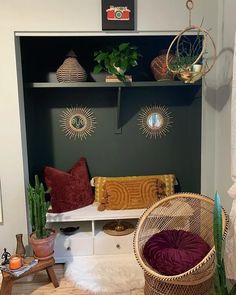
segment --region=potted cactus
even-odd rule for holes
[[[34,253],[35,257],[40,260],[45,260],[53,256],[54,243],[56,234],[54,230],[46,228],[46,214],[48,210],[49,206],[49,202],[47,202],[44,195],[50,191],[45,191],[43,183],[40,183],[39,179],[37,175],[35,175],[35,185],[34,187],[29,184],[27,190],[28,203],[29,205],[30,221],[32,228],[32,232],[30,236],[30,240]]]
[[[214,222],[213,225],[214,235],[214,239],[216,254],[216,264],[215,275],[214,279],[215,295],[236,295],[236,283],[234,282],[233,286],[232,286],[230,291],[229,289],[229,284],[227,284],[226,274],[225,269],[224,260],[222,252],[223,252],[222,237],[222,214],[221,201],[220,197],[218,193],[215,194],[214,205],[214,214],[213,218]]]

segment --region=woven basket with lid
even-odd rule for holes
[[[67,56],[62,65],[57,69],[56,76],[58,81],[61,82],[83,82],[87,80],[87,76],[86,72],[82,66],[79,63],[77,59],[77,56],[73,50],[71,50],[67,55]]]

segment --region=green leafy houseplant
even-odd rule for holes
[[[173,70],[180,71],[189,70],[191,69],[191,65],[195,62],[199,55],[201,51],[202,45],[202,39],[200,35],[199,31],[193,43],[191,41],[188,36],[183,36],[177,41],[179,42],[177,46],[178,50],[178,52],[176,48],[176,52],[175,57],[171,62],[171,67]]]
[[[170,64],[170,67],[172,70],[182,72],[180,71],[190,70],[191,68],[191,66],[197,58],[197,56],[187,55],[178,55],[180,56],[175,56],[172,60]]]
[[[236,284],[232,287],[230,291],[228,291],[226,276],[225,270],[224,261],[222,253],[222,213],[221,202],[220,197],[218,193],[215,194],[214,207],[214,224],[213,224],[215,248],[216,252],[216,264],[215,279],[214,283],[215,287],[215,294],[218,295],[235,295],[236,293]]]
[[[138,65],[137,59],[142,56],[137,52],[137,47],[131,46],[130,43],[122,43],[116,48],[104,51],[100,50],[99,51],[94,53],[94,59],[97,63],[95,67],[94,68],[94,72],[95,74],[99,73],[103,70],[104,70],[110,74],[116,76],[120,81],[125,82],[126,80],[125,74],[127,70]]]

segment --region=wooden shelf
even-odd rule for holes
[[[98,88],[116,88],[123,87],[121,88],[130,87],[158,87],[185,86],[200,86],[201,84],[201,80],[198,81],[193,84],[187,84],[181,81],[178,81],[166,80],[164,81],[151,81],[129,82],[125,83],[121,82],[91,82],[65,83],[53,82],[55,83],[47,82],[38,82],[26,83],[25,86],[27,88],[93,88],[91,87]]]
[[[52,89],[62,88],[66,89],[77,88],[113,88],[117,89],[117,101],[116,120],[115,124],[116,126],[115,133],[120,135],[121,131],[120,114],[121,103],[122,89],[127,88],[137,88],[144,87],[142,88],[151,87],[191,87],[196,87],[201,86],[202,82],[203,81],[199,80],[192,84],[180,81],[166,80],[161,81],[147,81],[121,82],[78,82],[70,83],[48,82],[39,82],[25,83],[25,88],[36,89]]]

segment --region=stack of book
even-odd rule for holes
[[[15,270],[11,270],[9,267],[9,265],[2,265],[0,266],[0,270],[5,271],[9,273],[14,276],[18,277],[29,270],[36,265],[37,265],[38,261],[37,259],[34,259],[28,263],[23,263],[25,264],[21,267]]]
[[[105,82],[123,82],[121,81],[114,75],[107,75],[105,79]],[[129,75],[125,75],[126,81],[127,82],[132,82],[132,76]]]

